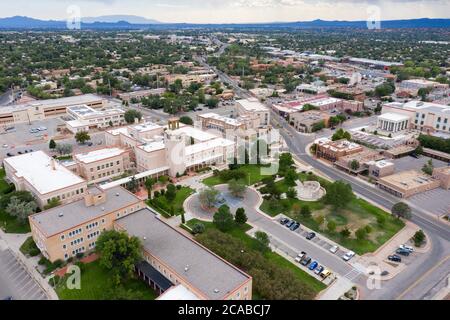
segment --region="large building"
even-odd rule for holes
[[[394,102],[392,103],[388,103],[383,106],[381,118],[386,114],[396,114],[405,116],[409,118],[410,128],[431,134],[436,133],[443,133],[450,134],[450,106],[419,101],[412,101],[405,103]]]
[[[54,159],[50,157],[42,151],[37,151],[30,153],[5,159],[4,164],[7,180],[15,185],[16,190],[21,191],[28,191],[34,195],[38,204],[41,208],[48,204],[53,199],[58,199],[63,204],[82,199],[87,189],[87,182]]]
[[[327,138],[322,138],[315,141],[316,149],[316,155],[317,157],[326,159],[330,161],[335,162],[344,157],[351,155],[360,153],[364,151],[364,147],[356,143],[351,142],[344,140],[333,141]]]
[[[436,168],[433,171],[433,177],[441,181],[441,188],[448,190],[450,189],[450,166],[446,166],[448,167]]]
[[[320,111],[310,110],[312,111],[290,113],[289,118],[289,123],[298,131],[304,133],[310,133],[315,131],[315,125],[319,124],[323,124],[323,127],[328,127],[329,123],[330,115],[324,112]]]
[[[160,293],[169,290],[176,290],[178,294],[171,293],[174,299],[181,299],[180,292],[180,286],[184,287],[182,291],[182,296],[202,300],[252,300],[252,278],[248,275],[164,222],[147,209],[142,209],[132,215],[119,219],[115,223],[115,230],[126,231],[129,235],[138,237],[143,243],[143,253],[145,261],[137,266],[137,273],[155,289]],[[162,284],[166,288],[161,288]]]
[[[112,188],[108,190],[104,191],[95,187],[89,189],[86,193],[83,199],[39,213],[33,215],[29,217],[29,221],[33,238],[37,246],[45,257],[52,262],[59,260],[66,260],[80,253],[85,253],[95,249],[97,237],[105,230],[112,230],[114,221],[145,208],[145,203],[134,195],[120,187]]]
[[[410,171],[405,171],[395,174],[383,177],[378,180],[378,185],[381,189],[386,191],[398,197],[403,198],[407,198],[419,193],[439,188],[441,181],[425,174],[419,171],[413,170],[408,170]]]
[[[236,103],[237,112],[239,116],[248,116],[255,117],[259,120],[259,124],[254,127],[264,126],[268,126],[270,123],[270,110],[255,98],[251,98],[249,99],[237,100]]]
[[[442,84],[438,82],[426,80],[427,79],[408,79],[410,80],[406,80],[402,81],[398,87],[398,91],[405,91],[411,94],[416,95],[417,95],[419,90],[422,89],[428,88],[433,89],[448,89],[450,85],[446,84]]]
[[[107,101],[101,97],[91,94],[86,95],[46,100],[37,100],[24,104],[7,106],[0,108],[0,125],[19,123],[30,123],[34,121],[37,121],[66,114],[68,106],[86,105],[95,109],[103,108],[107,106]]]
[[[66,122],[66,126],[69,131],[73,133],[83,132],[88,132],[94,129],[103,129],[115,126],[120,126],[126,124],[125,117],[125,111],[122,109],[117,107],[99,110],[96,110],[86,105],[79,105],[75,106],[71,106],[67,108],[67,114],[73,119]]]
[[[127,172],[127,171],[136,168],[130,158],[130,149],[114,148],[104,148],[101,149],[81,154],[74,155],[74,164],[71,166],[77,174],[85,179],[90,183],[96,183],[120,176]]]
[[[410,117],[406,115],[395,113],[384,113],[378,117],[377,124],[377,129],[383,132],[386,132],[392,134],[402,132],[410,128]]]

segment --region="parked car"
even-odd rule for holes
[[[326,269],[324,271],[323,270],[321,274],[320,272],[320,277],[324,279],[325,279],[331,275],[332,274],[331,271],[330,271]]]
[[[310,233],[309,232],[306,236],[306,239],[309,240],[311,240],[315,238],[316,236],[317,235],[313,232]]]
[[[9,153],[7,153],[7,157],[13,157],[14,155],[15,154]]]
[[[296,262],[300,263],[305,255],[306,255],[306,252],[301,252],[295,259]]]
[[[336,254],[339,249],[339,247],[338,246],[334,246],[330,248],[329,251],[334,254]]]
[[[301,262],[300,261],[301,265],[306,266],[310,263],[312,259],[310,257],[304,256]]]
[[[291,221],[285,225],[286,227],[290,229],[295,223],[295,221],[291,220],[293,221]]]
[[[397,249],[396,252],[397,254],[405,256],[409,256],[410,255],[410,251],[402,249]]]
[[[299,223],[295,223],[290,229],[292,231],[297,231],[295,230],[299,229],[300,225]]]
[[[315,274],[319,275],[324,271],[324,267],[323,266],[319,266],[315,269],[314,273],[315,271]]]
[[[311,263],[309,267],[309,270],[314,271],[318,266],[319,265],[317,261],[315,261]]]
[[[286,225],[290,220],[286,218],[284,218],[280,220],[280,224],[282,225]]]
[[[93,144],[94,143],[90,142],[87,144],[89,147],[93,146]]]
[[[414,251],[414,248],[410,246],[408,246],[404,244],[402,245],[400,245],[399,248],[400,249],[408,251],[411,253],[415,252]]]
[[[416,159],[419,159],[419,156],[417,154],[413,153],[411,154],[410,155],[410,156]]]
[[[348,261],[352,259],[355,255],[356,254],[352,251],[350,251],[348,252],[342,256],[342,257],[344,261]]]
[[[389,257],[388,255],[388,260],[394,262],[400,262],[398,263],[402,262],[402,260],[400,256],[396,255],[390,255]]]
[[[6,143],[5,145],[4,143],[3,148],[8,148],[9,147]]]
[[[21,155],[24,153],[20,151],[19,150],[18,154]]]

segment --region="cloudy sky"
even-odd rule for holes
[[[371,18],[374,14],[378,14],[382,20],[426,17],[433,18],[450,18],[450,0],[343,0],[339,1],[329,0],[172,0],[27,0],[0,0],[0,17],[6,17],[16,15],[22,15],[44,19],[64,19],[68,17],[67,9],[74,5],[80,7],[82,17],[123,14],[130,15],[137,15],[165,22],[222,23],[290,21],[304,21],[317,19],[336,20],[366,20]]]

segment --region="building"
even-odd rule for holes
[[[441,188],[448,190],[450,189],[450,166],[446,166],[448,167],[436,168],[433,171],[433,178],[437,179],[441,181]]]
[[[366,100],[366,96],[365,91],[357,87],[347,87],[343,86],[335,89],[335,93],[343,95],[356,101],[363,102]]]
[[[315,141],[316,151],[316,156],[334,162],[338,161],[340,158],[351,155],[359,153],[365,151],[362,145],[344,140],[333,141],[327,138],[322,138]]]
[[[66,121],[66,127],[71,133],[84,132],[82,131],[88,132],[95,129],[104,129],[113,126],[120,126],[125,124],[125,111],[120,108],[111,108],[99,110],[96,110],[86,105],[79,105],[75,106],[71,106],[67,108],[67,114],[74,120]]]
[[[120,176],[135,167],[130,158],[130,150],[127,150],[119,148],[104,148],[101,149],[82,154],[78,154],[74,156],[75,165],[75,169],[78,175],[82,177],[88,181],[88,183],[96,183]]]
[[[120,99],[126,102],[129,102],[133,100],[133,99],[140,100],[143,98],[151,96],[159,96],[165,93],[167,89],[163,88],[157,88],[159,89],[154,89],[135,91],[136,92],[123,93],[119,95]]]
[[[254,127],[267,126],[270,124],[270,110],[255,98],[237,100],[236,103],[237,112],[239,116],[255,116],[259,121],[259,125]]]
[[[24,104],[7,106],[0,108],[0,125],[19,123],[30,123],[48,118],[55,117],[66,114],[68,106],[84,105],[96,109],[100,109],[106,107],[107,101],[99,96],[91,94],[87,94],[85,95],[45,100],[37,100]]]
[[[200,122],[200,125],[203,130],[216,130],[225,133],[229,130],[246,130],[249,128],[249,124],[252,129],[253,127],[251,123],[246,123],[240,119],[227,117],[219,115],[215,113],[206,113],[197,116],[197,121]]]
[[[450,106],[420,101],[411,101],[406,103],[392,102],[394,103],[388,103],[383,106],[382,113],[383,115],[387,113],[392,113],[404,115],[408,117],[412,128],[428,134],[443,133],[450,134]]]
[[[329,123],[330,116],[325,112],[310,110],[312,111],[290,113],[289,118],[289,123],[298,131],[304,133],[310,133],[314,131],[314,126],[318,124],[323,123],[323,127],[328,127]]]
[[[28,191],[33,194],[40,208],[42,208],[46,205],[53,199],[58,199],[62,204],[82,199],[87,189],[87,182],[46,154],[42,151],[35,152],[4,159],[4,166],[6,174],[6,179],[15,185],[16,190],[21,191]]]
[[[427,79],[409,79],[411,80],[406,80],[402,81],[398,87],[398,91],[404,91],[409,93],[413,95],[417,95],[419,90],[428,88],[433,89],[438,89],[436,90],[444,89],[444,90],[449,88],[449,84],[442,84],[438,82],[426,80]]]
[[[121,187],[116,187],[105,191],[95,187],[89,189],[85,194],[83,199],[29,216],[29,221],[33,238],[37,246],[45,257],[52,262],[59,260],[66,260],[80,253],[84,253],[95,249],[97,239],[102,232],[108,230],[112,230],[114,221],[145,208],[145,203],[137,197]]]
[[[378,117],[377,124],[377,129],[381,131],[386,132],[393,134],[397,133],[402,132],[410,128],[411,123],[410,122],[410,118],[409,116],[396,113],[384,113]]]
[[[381,152],[364,147],[361,152],[354,153],[344,156],[340,157],[335,163],[336,167],[345,171],[349,173],[355,174],[359,174],[364,172],[369,169],[369,163],[376,162],[384,159],[386,157],[383,155],[379,153]],[[352,163],[356,162],[359,165],[356,167],[352,167]]]
[[[145,261],[137,266],[138,275],[155,288],[157,292],[162,293],[170,289],[181,285],[190,292],[189,297],[196,297],[202,300],[252,300],[252,278],[248,275],[172,227],[162,221],[148,209],[143,209],[131,215],[117,220],[114,225],[116,230],[125,231],[131,236],[139,237],[143,244],[143,254]],[[166,288],[161,288],[157,282],[164,284]]]
[[[368,166],[369,176],[373,178],[377,179],[394,174],[395,168],[395,164],[392,162],[384,160],[379,160],[381,161],[372,161],[367,163]]]
[[[425,174],[419,171],[413,170],[408,170],[410,171],[405,171],[395,174],[383,177],[378,180],[378,185],[381,189],[386,191],[398,197],[403,198],[408,198],[416,194],[435,189],[440,187],[441,181]]]

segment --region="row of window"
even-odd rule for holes
[[[79,239],[74,240],[70,242],[71,246],[75,246],[81,244],[84,240],[83,238],[79,238]]]
[[[99,226],[99,222],[94,222],[96,223],[92,223],[86,226],[86,230],[89,230],[95,228]]]
[[[102,170],[106,168],[113,167],[114,165],[114,163],[112,162],[105,165],[99,166],[97,166],[97,170]],[[116,164],[119,165],[120,165],[120,161],[117,161]],[[91,168],[90,171],[93,172],[94,170],[94,168]]]
[[[96,232],[89,234],[88,234],[87,238],[88,240],[99,236],[100,235],[100,231],[96,231]]]
[[[112,175],[116,174],[114,170],[111,171],[105,172],[102,174],[98,174],[98,178],[106,177]],[[121,173],[120,167],[117,171],[117,173]],[[91,176],[91,180],[95,180],[95,177],[93,176]]]
[[[79,229],[69,232],[69,237],[73,237],[74,236],[82,233],[82,228],[79,228]],[[61,236],[62,240],[64,239],[64,235]]]
[[[80,195],[84,194],[84,188],[83,188],[76,190],[68,193],[56,196],[57,197],[47,199],[47,203],[50,203],[51,200],[55,198],[57,198],[59,200],[65,200],[66,198],[70,198],[75,196],[76,195]]]

